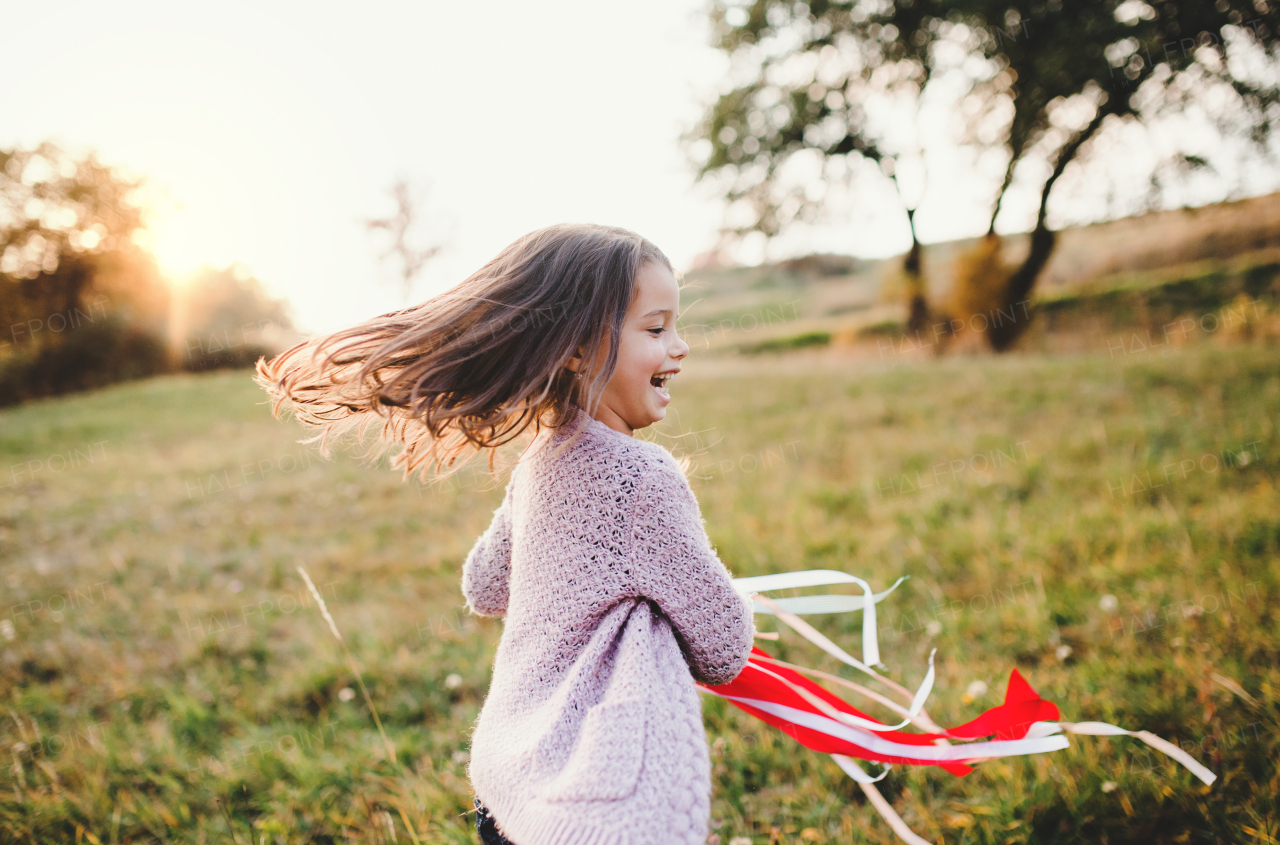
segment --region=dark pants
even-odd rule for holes
[[[477,811],[476,820],[476,827],[482,843],[486,845],[515,845],[499,833],[494,820],[487,809],[481,802],[479,798],[475,796],[474,804]]]

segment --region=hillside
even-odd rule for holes
[[[1094,314],[1111,306],[1091,300],[1096,295],[1110,296],[1116,290],[1148,290],[1150,303],[1163,315],[1171,309],[1163,302],[1166,286],[1218,284],[1221,290],[1206,289],[1199,302],[1175,302],[1174,312],[1185,306],[1198,318],[1243,294],[1273,303],[1279,293],[1271,280],[1280,273],[1280,193],[1200,208],[1161,212],[1062,231],[1056,250],[1037,287],[1037,300],[1058,302],[1058,333],[1098,329]],[[817,256],[769,265],[704,269],[687,272],[682,300],[686,336],[694,348],[716,353],[749,350],[771,340],[782,340],[779,346],[834,343],[875,353],[882,338],[900,331],[904,311],[896,278],[901,259],[868,261],[839,256]],[[945,305],[957,257],[976,242],[971,240],[926,245],[923,261],[932,303]],[[1079,348],[1079,338],[1045,339],[1046,327],[1041,324],[1023,344],[1031,349]],[[1016,260],[1025,249],[1025,235],[1006,238],[1006,260]],[[1118,328],[1152,328],[1161,325],[1139,319],[1103,321]],[[1074,307],[1077,319],[1064,319],[1063,314]],[[1105,348],[1109,338],[1093,338]]]

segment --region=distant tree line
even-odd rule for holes
[[[140,184],[90,156],[76,158],[49,142],[32,149],[0,150],[0,406],[167,372],[250,365],[259,355],[271,352],[291,327],[286,303],[268,298],[260,284],[239,265],[219,270],[207,267],[177,287],[163,277],[153,257],[134,238],[144,224],[142,209],[132,201]]]

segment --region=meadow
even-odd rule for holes
[[[932,769],[894,769],[879,787],[907,822],[928,840],[947,843],[1274,842],[1280,839],[1280,632],[1273,606],[1280,587],[1280,348],[1211,338],[1157,351],[1099,346],[1080,355],[856,359],[833,347],[743,358],[691,356],[675,385],[669,419],[642,434],[685,457],[713,544],[735,576],[808,568],[843,568],[882,589],[903,573],[912,577],[880,607],[881,649],[892,678],[914,689],[935,646],[939,681],[928,711],[940,724],[960,724],[1000,701],[1014,666],[1071,721],[1101,720],[1175,740],[1220,776],[1211,788],[1131,738],[1073,737],[1070,750],[985,764],[963,779]],[[469,730],[482,704],[501,621],[468,616],[460,592],[460,564],[501,500],[505,479],[467,471],[445,485],[424,485],[345,453],[328,462],[298,443],[301,427],[272,417],[247,370],[160,377],[0,412],[0,843],[475,843],[466,766]],[[702,699],[713,760],[713,841],[720,845],[897,841],[838,766],[718,699]],[[357,679],[297,569],[305,566],[356,662],[395,755],[385,747]],[[853,677],[786,629],[763,648],[784,659]],[[856,654],[861,614],[807,617]]]

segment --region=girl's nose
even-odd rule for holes
[[[673,346],[670,352],[671,357],[678,360],[686,356],[690,349],[689,345],[676,332],[676,342]]]

